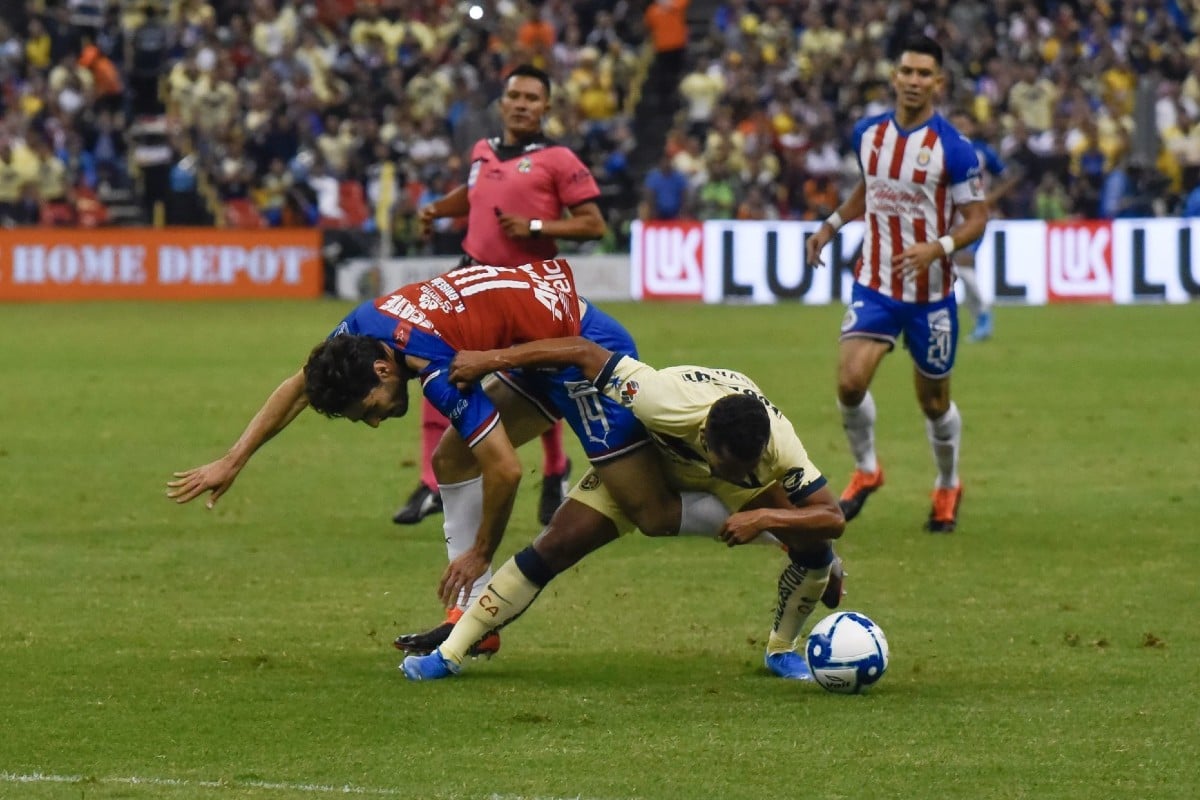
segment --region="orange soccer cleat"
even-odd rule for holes
[[[936,488],[932,494],[932,506],[929,517],[925,527],[927,531],[935,533],[949,533],[955,531],[958,510],[963,492],[961,484],[952,488]]]
[[[875,473],[868,473],[858,469],[854,471],[850,483],[843,492],[839,501],[839,505],[847,522],[855,518],[861,511],[868,496],[884,485],[884,474],[881,466],[877,466]]]

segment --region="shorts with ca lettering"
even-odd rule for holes
[[[578,437],[589,460],[594,463],[603,463],[651,443],[644,428],[631,411],[595,388],[577,366],[552,370],[518,370],[497,374],[498,378],[532,403],[549,419],[563,418]],[[615,353],[637,356],[636,344],[627,330],[611,316],[589,303],[581,321],[580,335]]]
[[[929,303],[907,303],[890,298],[859,283],[855,283],[852,288],[851,300],[842,321],[840,339],[867,338],[886,342],[894,346],[897,336],[903,335],[904,344],[919,372],[928,377],[939,378],[949,375],[954,365],[959,328],[956,301],[953,294],[940,301]]]

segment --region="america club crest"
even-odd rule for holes
[[[621,400],[623,405],[631,405],[640,388],[637,381],[631,380],[625,383],[621,389]]]

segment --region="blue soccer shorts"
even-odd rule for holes
[[[533,404],[548,417],[564,419],[579,439],[587,456],[592,463],[602,463],[626,454],[649,443],[649,438],[644,428],[631,411],[596,389],[582,371],[573,366],[554,370],[515,370],[496,376]],[[581,323],[580,335],[616,353],[637,357],[637,348],[632,336],[618,321],[589,303]]]
[[[851,300],[842,321],[840,339],[868,338],[886,342],[894,346],[897,337],[902,334],[904,343],[918,371],[929,378],[940,378],[949,375],[954,365],[959,329],[956,300],[953,294],[942,300],[930,303],[910,303],[895,300],[856,282],[852,288]]]

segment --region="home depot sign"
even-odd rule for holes
[[[0,231],[0,301],[43,301],[117,299],[299,298],[320,296],[323,286],[319,232],[313,230],[235,231],[182,228],[176,229],[106,229],[102,230],[20,229]]]

